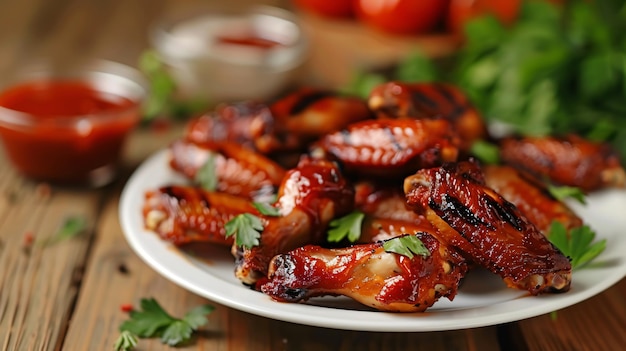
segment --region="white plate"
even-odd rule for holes
[[[598,238],[606,238],[608,242],[607,248],[593,264],[573,272],[571,291],[561,294],[548,294],[534,297],[505,287],[500,278],[485,271],[470,272],[453,302],[443,298],[424,313],[401,314],[372,311],[346,298],[338,297],[315,298],[304,304],[281,303],[273,301],[267,296],[243,286],[234,276],[234,261],[226,248],[212,248],[210,263],[198,260],[161,240],[154,234],[144,229],[141,211],[146,190],[169,184],[182,184],[186,181],[169,169],[167,162],[167,150],[162,150],[144,162],[130,178],[121,196],[120,211],[121,224],[129,244],[143,260],[160,274],[186,289],[217,303],[250,313],[279,320],[322,327],[353,330],[405,332],[439,331],[486,326],[519,320],[555,311],[580,302],[603,291],[626,276],[626,235],[622,232],[626,226],[626,191],[614,191],[599,193],[589,197],[587,206],[571,205],[598,234]]]

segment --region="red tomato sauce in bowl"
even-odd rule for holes
[[[0,136],[4,144],[5,152],[20,173],[34,179],[74,185],[104,185],[114,178],[127,135],[136,125],[140,118],[140,106],[145,93],[141,85],[128,78],[100,69],[96,71],[88,70],[72,77],[42,77],[17,83],[0,92]]]

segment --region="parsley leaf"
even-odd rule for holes
[[[126,321],[120,326],[120,330],[122,331],[126,330],[140,337],[150,337],[155,336],[159,332],[175,321],[175,319],[165,312],[155,299],[141,299],[141,311],[131,311],[130,314],[131,319]]]
[[[188,312],[182,319],[178,319],[171,316],[161,307],[155,299],[141,299],[141,311],[131,311],[129,320],[125,321],[120,327],[121,334],[116,343],[116,350],[131,350],[128,346],[125,348],[118,348],[118,345],[131,345],[133,340],[132,337],[137,336],[142,338],[159,337],[164,344],[175,346],[190,340],[193,332],[208,322],[206,315],[213,311],[213,307],[209,305],[205,305],[197,307]],[[135,337],[133,348],[137,342]]]
[[[394,238],[388,240],[383,243],[383,247],[386,252],[391,252],[406,256],[411,259],[416,255],[420,255],[424,257],[428,257],[430,255],[430,251],[426,248],[421,240],[415,235],[405,235]]]
[[[581,267],[589,262],[599,255],[606,247],[606,239],[601,240],[592,244],[596,236],[595,232],[585,225],[571,229],[569,233],[562,223],[553,220],[548,236],[549,240],[566,256],[570,258],[571,262],[573,268]]]
[[[161,336],[161,342],[168,345],[173,346],[180,344],[182,342],[190,339],[193,331],[192,327],[189,324],[182,320],[176,320],[169,324],[163,332]]]
[[[165,113],[171,103],[172,105],[172,98],[176,90],[176,83],[167,70],[162,62],[161,58],[157,52],[153,50],[148,50],[141,54],[139,61],[139,68],[145,75],[149,81],[150,94],[145,105],[143,113],[146,120],[152,119],[161,114]]]
[[[253,206],[262,214],[267,216],[278,217],[280,216],[280,210],[268,203],[264,202],[253,202]]]
[[[218,183],[218,177],[216,171],[216,155],[212,152],[208,152],[208,157],[204,164],[199,168],[193,180],[200,185],[204,189],[208,191],[215,191],[217,187]]]
[[[191,326],[194,330],[203,325],[207,324],[208,320],[207,315],[211,313],[214,309],[214,307],[210,305],[203,305],[195,308],[186,313],[183,320]]]
[[[562,201],[568,198],[572,198],[581,203],[582,204],[586,204],[585,194],[582,190],[576,187],[564,186],[558,186],[548,185],[547,191],[557,200]]]
[[[330,242],[338,242],[347,237],[350,242],[354,242],[360,238],[362,225],[364,217],[364,213],[358,211],[354,211],[346,216],[332,220],[329,225],[330,225],[327,235],[327,240]]]
[[[85,217],[81,216],[71,216],[66,218],[61,226],[54,236],[46,239],[41,244],[45,246],[54,244],[64,240],[70,239],[84,233],[87,227],[87,221]]]
[[[131,332],[126,330],[121,332],[120,336],[119,336],[114,345],[114,351],[129,351],[134,349],[138,343],[137,336]]]
[[[500,161],[500,151],[497,145],[488,142],[483,140],[476,140],[471,146],[470,152],[479,159],[482,163],[487,164],[498,164]]]
[[[259,243],[260,233],[264,230],[264,226],[259,218],[249,213],[244,213],[236,216],[225,224],[226,236],[227,237],[235,235],[236,245],[249,249],[260,244]]]
[[[371,73],[362,71],[357,71],[356,74],[349,83],[347,87],[342,91],[346,94],[353,95],[364,98],[368,97],[372,89],[376,86],[386,82],[388,79],[384,75],[375,73]]]

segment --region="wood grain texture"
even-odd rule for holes
[[[545,315],[519,322],[520,332],[527,345],[529,350],[577,350],[582,351],[605,350],[621,350],[626,344],[626,280],[622,280],[604,293],[571,307],[558,311],[555,316]]]
[[[69,190],[53,190],[49,195],[45,186],[23,180],[11,171],[3,171],[0,176],[2,200],[0,226],[0,296],[0,344],[3,350],[54,350],[62,339],[77,295],[84,266],[93,233],[92,226],[96,222],[99,211],[101,191],[80,192]],[[68,216],[77,216],[86,218],[90,226],[87,231],[78,237],[46,245],[49,239],[54,238]]]

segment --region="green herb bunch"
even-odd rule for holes
[[[573,0],[560,7],[544,1],[525,1],[517,24],[507,29],[493,17],[487,16],[469,22],[466,28],[466,42],[459,54],[456,68],[451,79],[460,85],[483,112],[488,119],[502,121],[512,126],[516,132],[526,135],[544,135],[574,132],[595,140],[623,141],[617,149],[626,151],[626,6],[623,0]]]

